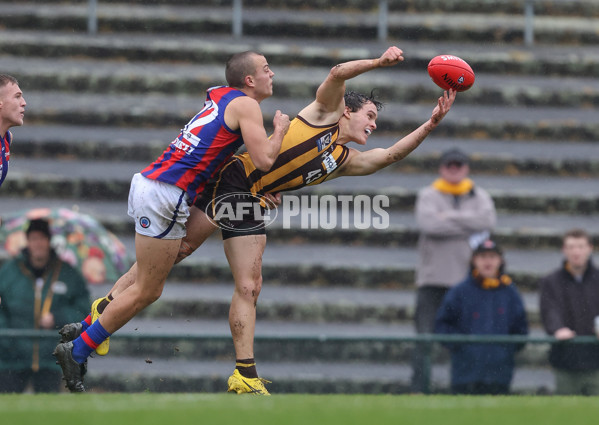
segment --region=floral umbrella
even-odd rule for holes
[[[79,269],[90,284],[96,284],[109,281],[114,282],[129,268],[130,262],[126,254],[125,246],[116,236],[107,230],[92,216],[64,208],[39,208],[16,213],[3,217],[3,221],[0,227],[0,241],[4,241],[4,247],[9,254],[13,256],[19,253],[26,245],[26,237],[25,232],[30,220],[40,218],[48,219],[52,236],[51,244],[61,259]]]

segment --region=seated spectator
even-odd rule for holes
[[[505,264],[501,249],[491,240],[484,240],[473,252],[471,262],[471,270],[466,279],[448,291],[436,316],[435,332],[442,334],[490,335],[526,335],[528,331],[527,318],[522,300],[510,277],[504,273]],[[515,363],[514,355],[524,344],[452,343],[444,345],[451,351],[451,391],[456,394],[509,394]]]

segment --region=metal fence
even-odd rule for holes
[[[534,45],[534,4],[536,0],[522,0],[525,20],[523,33],[524,41],[527,46]],[[389,0],[379,0],[378,9],[377,38],[381,41],[386,41],[388,37],[388,26]],[[232,35],[237,38],[243,36],[243,0],[232,0]],[[98,27],[98,21],[97,12],[98,0],[88,0],[88,33],[92,35],[97,33]]]

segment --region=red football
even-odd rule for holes
[[[432,80],[442,89],[447,90],[451,88],[459,92],[468,90],[473,84],[475,80],[474,72],[467,62],[457,56],[449,55],[440,55],[433,58],[428,65],[428,73]]]

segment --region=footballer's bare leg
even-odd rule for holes
[[[187,235],[181,241],[178,255],[175,261],[175,265],[194,252],[198,247],[202,245],[205,241],[218,227],[204,212],[193,205],[190,209],[190,214],[187,220],[186,225]],[[114,285],[108,293],[115,299],[121,293],[135,282],[137,275],[137,261]]]
[[[266,243],[266,235],[245,235],[225,239],[224,244],[225,251],[235,282],[235,287],[229,313],[229,322],[237,359],[249,359],[254,357],[254,338],[256,319],[256,306],[262,283],[262,257]]]
[[[178,254],[181,240],[177,239],[158,239],[137,234],[135,241],[137,262],[136,273],[136,278],[133,283],[124,290],[108,304],[99,320],[104,328],[111,333],[119,329],[143,309],[158,299],[161,295],[167,278]]]

